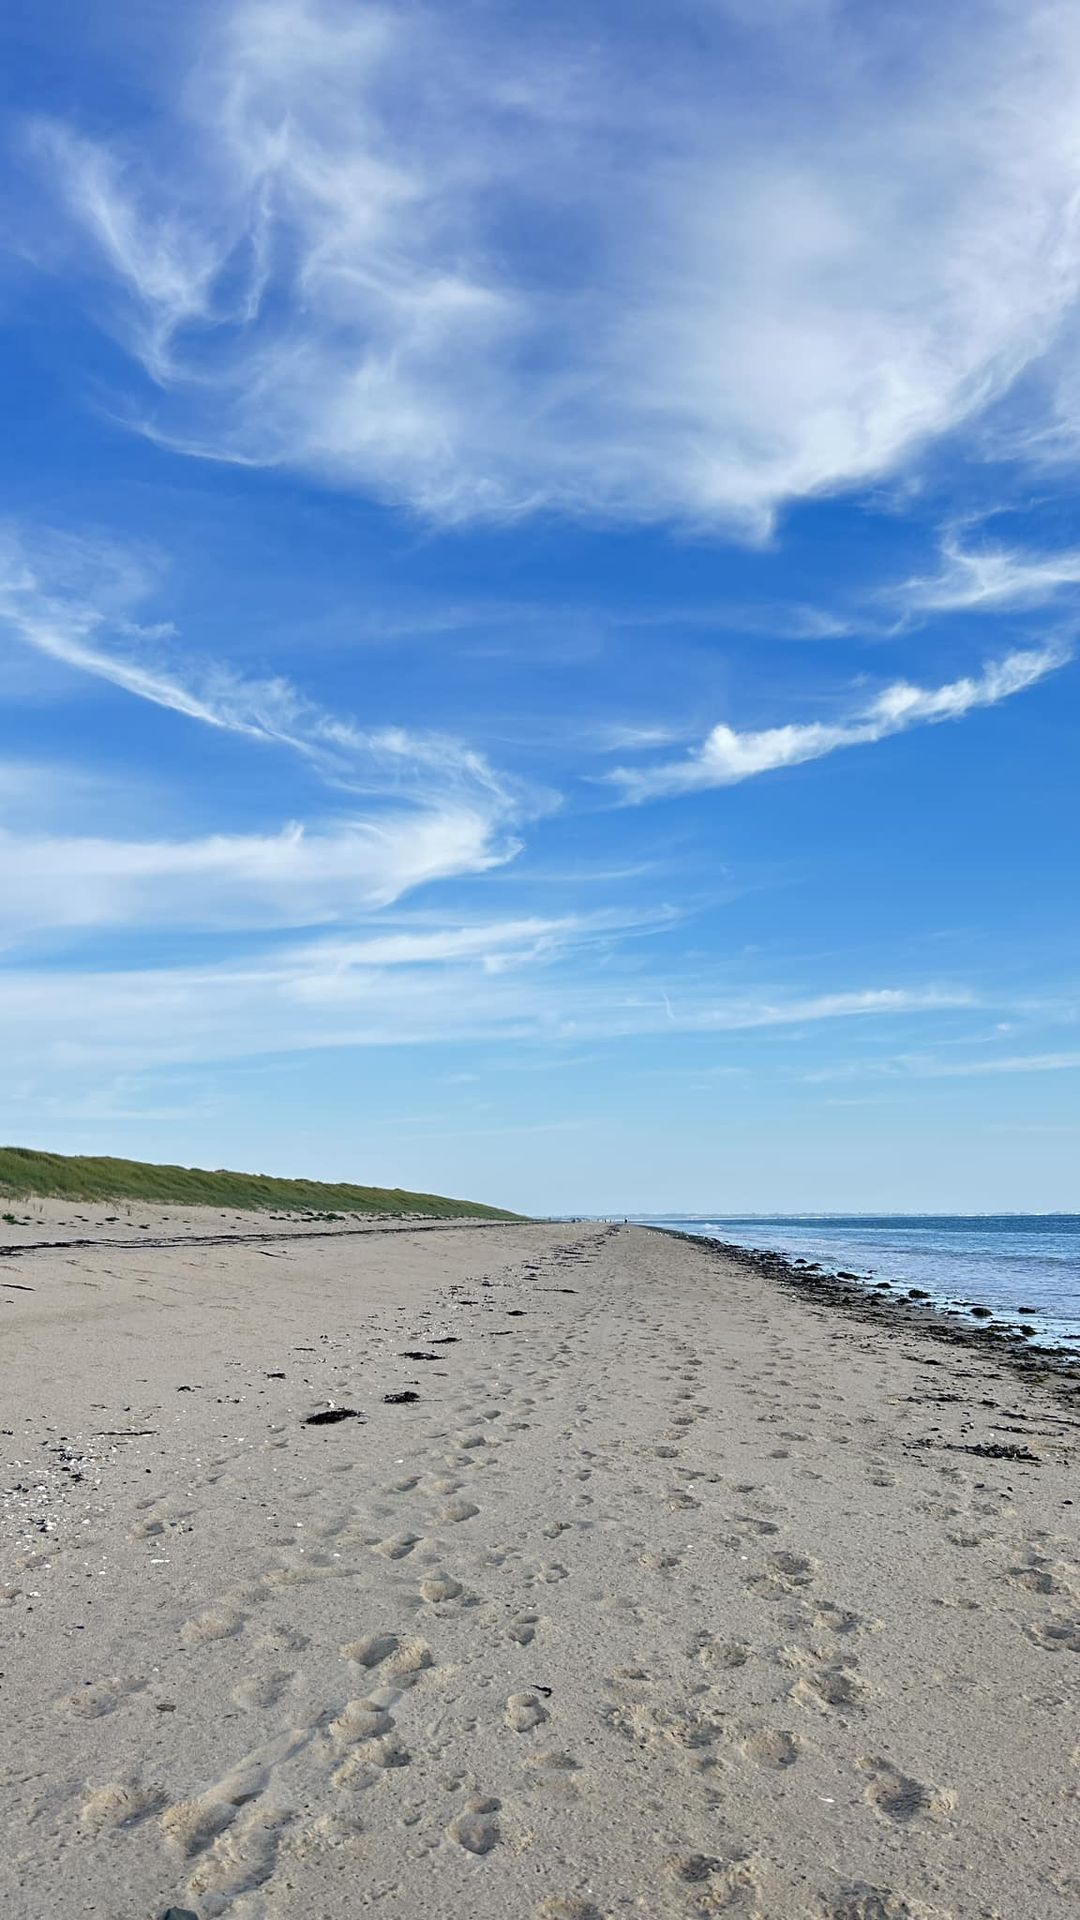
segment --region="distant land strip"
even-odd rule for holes
[[[519,1215],[481,1203],[413,1191],[256,1174],[148,1163],[104,1156],[71,1156],[18,1147],[0,1147],[0,1199],[53,1198],[86,1202],[133,1202],[274,1211],[281,1210],[325,1217],[330,1214],[401,1215],[436,1218],[520,1219]]]

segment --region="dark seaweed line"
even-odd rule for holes
[[[517,1227],[541,1223],[495,1220],[458,1216],[451,1220],[421,1221],[341,1229],[315,1229],[289,1233],[226,1234],[207,1236],[146,1237],[138,1239],[86,1238],[49,1242],[38,1242],[0,1247],[0,1258],[12,1258],[46,1251],[59,1250],[106,1248],[115,1250],[142,1249],[164,1249],[189,1246],[224,1246],[324,1239],[366,1238],[391,1233],[450,1231],[464,1227],[471,1228]]]

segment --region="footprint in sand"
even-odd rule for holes
[[[167,1504],[163,1504],[152,1509],[142,1520],[138,1521],[130,1531],[129,1538],[134,1541],[159,1538],[171,1529],[183,1528],[183,1523],[191,1517],[191,1509],[180,1509]]]
[[[396,1560],[406,1557],[411,1554],[420,1542],[420,1537],[409,1533],[399,1533],[374,1544],[372,1550],[387,1559]]]
[[[436,1572],[420,1582],[419,1593],[422,1600],[432,1605],[453,1601],[461,1597],[464,1590],[461,1582],[442,1572]]]
[[[1064,1615],[1051,1615],[1045,1620],[1029,1624],[1024,1629],[1027,1638],[1040,1648],[1053,1652],[1067,1651],[1080,1654],[1080,1620]]]
[[[392,1729],[392,1720],[387,1710],[372,1699],[360,1698],[348,1702],[330,1724],[328,1730],[331,1739],[337,1747],[350,1747],[359,1742],[382,1737]]]
[[[432,1665],[433,1657],[429,1644],[419,1637],[403,1638],[389,1634],[370,1636],[343,1645],[340,1649],[342,1656],[354,1664],[369,1669],[381,1667],[385,1675],[395,1678],[402,1686],[409,1684]]]
[[[852,1636],[864,1633],[876,1633],[882,1630],[883,1623],[876,1619],[863,1617],[854,1611],[829,1601],[823,1601],[815,1607],[812,1617],[815,1626],[839,1636]]]
[[[249,1794],[235,1798],[211,1792],[199,1797],[174,1803],[161,1816],[159,1824],[167,1849],[181,1857],[192,1857],[203,1851],[237,1816],[244,1801],[255,1796]]]
[[[540,1782],[550,1791],[557,1780],[564,1795],[577,1792],[567,1777],[582,1771],[582,1764],[575,1756],[563,1749],[545,1748],[531,1748],[520,1764],[532,1779]]]
[[[244,1710],[268,1708],[278,1701],[294,1681],[296,1676],[289,1670],[272,1670],[266,1673],[245,1676],[232,1688],[230,1696],[233,1703]]]
[[[654,1676],[643,1666],[632,1664],[615,1667],[607,1678],[607,1685],[610,1690],[617,1693],[627,1693],[634,1697],[639,1697],[643,1689],[648,1690],[655,1686]]]
[[[796,1737],[787,1731],[764,1728],[750,1733],[739,1742],[741,1752],[758,1766],[779,1769],[787,1768],[797,1761],[800,1751],[800,1744]]]
[[[790,1697],[801,1705],[848,1712],[862,1705],[866,1695],[866,1688],[855,1676],[835,1668],[824,1668],[820,1672],[803,1676],[791,1689]]]
[[[810,1584],[817,1569],[817,1563],[808,1557],[785,1550],[779,1550],[769,1554],[766,1559],[770,1569],[776,1577],[785,1581],[792,1587],[802,1587]]]
[[[160,1815],[159,1828],[168,1850],[182,1859],[192,1858],[209,1849],[237,1818],[242,1809],[259,1800],[279,1763],[289,1760],[311,1737],[306,1731],[293,1729],[248,1754],[224,1777],[200,1795],[172,1804]],[[222,1891],[239,1890],[228,1885]],[[242,1884],[261,1884],[259,1879]]]
[[[113,1712],[126,1698],[145,1689],[147,1683],[140,1679],[112,1676],[101,1681],[87,1684],[60,1698],[54,1703],[58,1708],[81,1718],[96,1718]]]
[[[141,1786],[130,1781],[105,1785],[90,1792],[81,1804],[77,1818],[79,1829],[94,1834],[133,1826],[160,1810],[167,1800],[167,1795],[159,1788]]]
[[[327,1812],[318,1816],[308,1824],[287,1834],[280,1850],[291,1858],[304,1859],[324,1852],[355,1848],[363,1842],[364,1830],[359,1818],[347,1813]]]
[[[464,1498],[450,1501],[440,1514],[441,1521],[445,1523],[462,1523],[476,1516],[480,1510],[476,1504]]]
[[[1006,1568],[1005,1577],[1013,1584],[1031,1592],[1047,1595],[1061,1591],[1061,1586],[1050,1569],[1050,1563],[1042,1556],[1031,1553],[1025,1563]]]
[[[705,1715],[687,1709],[673,1712],[640,1701],[624,1706],[608,1706],[602,1715],[608,1725],[637,1747],[660,1751],[674,1749],[697,1755],[716,1740],[718,1725]]]
[[[639,1564],[650,1571],[659,1572],[672,1572],[682,1564],[682,1554],[660,1550],[650,1550],[643,1552],[638,1556]]]
[[[726,1860],[700,1854],[680,1856],[670,1861],[669,1866],[676,1880],[683,1888],[695,1889],[701,1914],[731,1912],[753,1917],[762,1915],[762,1880],[760,1864],[752,1853],[735,1850]]]
[[[185,1622],[181,1627],[180,1636],[183,1647],[190,1649],[206,1643],[233,1637],[241,1631],[246,1622],[246,1617],[241,1611],[225,1607],[211,1609]]]
[[[535,1636],[540,1618],[535,1614],[523,1614],[511,1620],[506,1627],[507,1636],[518,1644],[524,1646],[531,1644]]]
[[[392,1730],[386,1733],[361,1742],[354,1748],[351,1758],[353,1765],[360,1767],[371,1767],[380,1772],[408,1766],[411,1760],[411,1755],[396,1732]]]
[[[749,1575],[744,1584],[756,1597],[771,1601],[784,1600],[811,1584],[817,1564],[801,1555],[779,1550],[766,1556],[766,1572]]]
[[[874,1887],[865,1883],[857,1883],[843,1888],[834,1896],[819,1895],[822,1920],[949,1920],[948,1914],[932,1915],[923,1906],[913,1907],[900,1895],[888,1889]]]
[[[884,1759],[861,1755],[857,1763],[860,1769],[871,1777],[863,1796],[868,1805],[881,1817],[895,1825],[906,1826],[928,1819],[940,1818],[950,1812],[955,1802],[954,1795],[905,1775]]]
[[[852,1655],[823,1657],[802,1648],[788,1648],[780,1650],[779,1663],[799,1671],[800,1676],[790,1689],[788,1697],[803,1707],[842,1712],[858,1709],[868,1697],[868,1689],[854,1670],[855,1663]]]
[[[433,1666],[432,1650],[426,1641],[419,1637],[401,1639],[394,1650],[383,1662],[383,1673],[395,1679],[401,1687],[409,1684]]]
[[[342,1657],[354,1664],[367,1668],[373,1668],[387,1659],[399,1646],[398,1638],[394,1633],[368,1636],[343,1644],[340,1649]]]
[[[702,1667],[733,1671],[745,1665],[753,1652],[749,1644],[741,1641],[717,1642],[704,1633],[692,1645],[690,1651]]]
[[[485,1855],[495,1847],[499,1839],[499,1829],[494,1819],[487,1815],[476,1813],[466,1813],[452,1820],[445,1829],[446,1837],[469,1853],[479,1856]]]
[[[506,1702],[505,1719],[507,1725],[515,1732],[525,1733],[546,1722],[549,1716],[540,1699],[535,1693],[524,1692],[511,1695]]]
[[[254,1651],[272,1654],[280,1654],[303,1651],[308,1648],[310,1643],[307,1637],[294,1628],[282,1623],[276,1623],[265,1629],[253,1643]]]
[[[189,1879],[186,1893],[191,1897],[214,1894],[228,1898],[255,1889],[269,1879],[274,1871],[283,1830],[295,1817],[290,1811],[278,1808],[256,1806],[218,1836]]]

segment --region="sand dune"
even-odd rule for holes
[[[0,1333],[4,1334],[2,1595],[5,1852],[0,1891],[4,1920],[63,1915],[149,1920],[172,1905],[200,1916],[335,1919],[372,1908],[398,1920],[684,1920],[726,1914],[760,1920],[1061,1920],[1076,1911],[1080,1580],[1072,1473],[1080,1405],[1017,1377],[992,1353],[940,1345],[915,1328],[867,1326],[692,1245],[633,1228],[498,1225],[338,1232],[302,1239],[244,1215],[235,1245],[217,1217],[148,1215],[105,1226],[103,1210],[56,1208],[4,1238],[90,1241],[0,1259]],[[1035,1462],[990,1460],[960,1450],[1021,1435]]]

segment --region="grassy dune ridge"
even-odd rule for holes
[[[426,1193],[235,1172],[155,1164],[110,1157],[64,1155],[17,1147],[0,1147],[0,1197],[53,1197],[82,1202],[129,1200],[150,1204],[199,1205],[248,1209],[515,1219],[521,1217],[495,1207]]]

